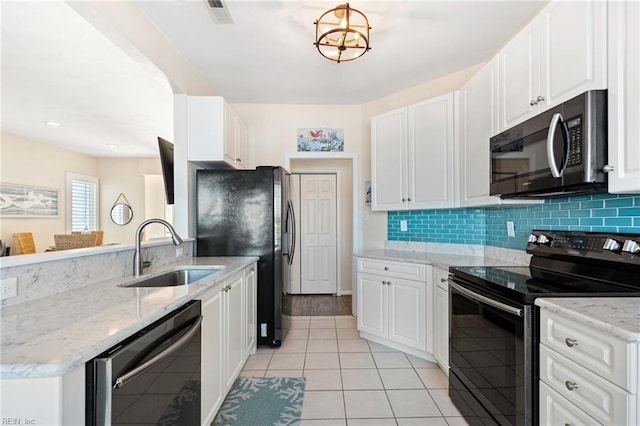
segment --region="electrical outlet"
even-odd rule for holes
[[[176,250],[176,258],[180,258],[180,257],[184,256],[184,248],[182,247],[176,247],[175,252]]]
[[[17,296],[17,277],[9,278],[0,280],[0,300],[3,300]]]
[[[508,237],[515,237],[514,221],[507,221],[506,223],[507,229],[507,233]]]
[[[407,220],[401,220],[400,223],[400,228],[401,232],[406,232],[408,231]]]

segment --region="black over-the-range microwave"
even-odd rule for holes
[[[604,169],[607,163],[607,90],[593,90],[584,93],[495,136],[490,138],[491,160],[491,172],[490,195],[499,195],[503,198],[549,197],[582,193],[605,192],[607,188],[607,175]]]

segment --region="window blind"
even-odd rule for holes
[[[71,179],[71,231],[97,230],[97,184],[93,182],[75,179]]]

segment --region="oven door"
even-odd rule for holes
[[[480,288],[453,276],[449,279],[450,287],[450,396],[456,406],[470,424],[532,425],[532,359],[531,306],[516,304],[488,294]]]

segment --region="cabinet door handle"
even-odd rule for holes
[[[442,283],[444,283],[448,281],[448,279],[446,278],[441,278],[440,281]]]
[[[388,283],[386,281],[382,281],[382,284],[385,285]]]
[[[386,271],[389,271],[389,267],[384,267],[385,272]]]
[[[240,158],[236,158],[237,163],[238,162],[241,162],[243,160]]]
[[[569,391],[571,391],[575,390],[579,388],[577,383],[569,381],[567,381],[566,380],[565,385]]]
[[[404,198],[403,197],[401,201],[404,202],[407,200]]]
[[[412,198],[408,198],[407,201],[410,202],[412,201]]]
[[[578,341],[575,339],[570,338],[566,338],[565,341],[566,345],[569,347],[573,347],[578,345]]]
[[[541,102],[545,100],[545,97],[543,96],[538,96],[536,99],[536,103]]]
[[[615,171],[615,167],[612,165],[604,165],[602,171],[605,173],[609,173]]]
[[[538,103],[534,100],[531,100],[530,103],[531,106],[533,106],[537,104]]]
[[[392,284],[391,281],[387,281],[387,285],[391,285]]]

